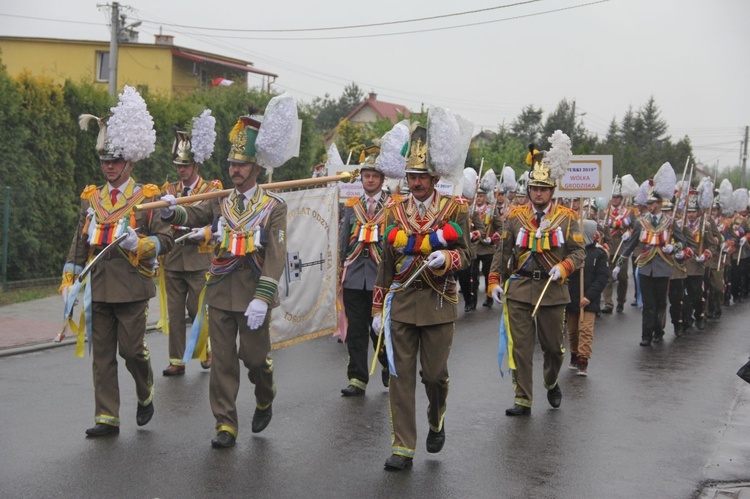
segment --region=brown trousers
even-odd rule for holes
[[[169,358],[170,364],[183,365],[186,342],[186,328],[185,311],[186,307],[191,322],[195,320],[197,312],[199,295],[206,282],[206,271],[172,271],[166,270],[165,276],[169,321]]]
[[[269,326],[271,315],[270,308],[260,329],[252,330],[247,326],[247,319],[242,312],[233,312],[209,307],[209,330],[213,357],[210,376],[209,395],[211,408],[215,418],[217,431],[228,431],[236,437],[239,427],[236,404],[240,383],[240,359],[249,370],[248,377],[255,386],[256,406],[261,409],[265,409],[272,403],[276,392],[273,381],[273,361],[267,356],[271,349]],[[237,335],[239,331],[239,351],[237,347]]]
[[[452,343],[455,326],[453,322],[421,327],[391,320],[394,360],[397,376],[391,376],[389,391],[389,400],[393,432],[392,453],[408,457],[414,457],[417,436],[415,406],[417,355],[421,366],[420,376],[428,398],[427,418],[430,428],[436,432],[442,429],[449,383],[447,363]]]
[[[590,359],[592,355],[592,347],[594,336],[594,325],[596,313],[588,311],[583,311],[583,319],[580,320],[580,311],[567,311],[567,332],[571,354]]]
[[[153,376],[150,360],[150,355],[144,340],[148,300],[134,302],[116,303],[92,302],[92,340],[93,362],[92,366],[95,397],[95,422],[117,426],[121,423],[119,417],[120,397],[119,390],[117,352],[125,361],[125,365],[135,381],[136,392],[139,404],[144,405],[151,403],[153,396]]]
[[[510,327],[509,338],[513,342],[512,353],[516,368],[512,371],[515,388],[515,404],[527,407],[531,407],[533,399],[533,358],[536,340],[538,338],[544,357],[543,376],[544,386],[548,390],[556,386],[564,355],[563,334],[563,317],[565,305],[540,306],[534,319],[530,318],[535,304],[526,303],[508,299],[506,303]]]

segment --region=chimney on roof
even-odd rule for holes
[[[377,100],[377,94],[373,91],[371,91],[368,96],[368,100]]]
[[[165,35],[160,33],[154,35],[155,37],[155,44],[158,45],[163,45],[172,46],[174,45],[173,41],[175,36],[171,35]]]

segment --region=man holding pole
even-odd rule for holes
[[[157,256],[168,252],[173,243],[170,227],[149,213],[133,212],[136,205],[159,194],[158,186],[138,184],[130,175],[135,162],[145,159],[154,151],[155,137],[152,119],[141,96],[132,87],[126,86],[108,122],[91,115],[82,115],[80,122],[83,129],[94,119],[99,122],[100,133],[97,145],[102,171],[107,181],[103,186],[90,185],[83,190],[79,221],[63,271],[63,280],[60,289],[71,315],[78,288],[77,277],[86,275],[81,288],[86,319],[79,326],[79,343],[76,354],[83,356],[83,335],[85,330],[93,356],[93,376],[95,403],[95,425],[85,431],[88,438],[118,436],[120,399],[117,354],[121,356],[134,381],[138,403],[135,420],[138,426],[147,425],[154,413],[154,385],[149,351],[144,340],[149,299],[155,295],[154,277]],[[90,267],[83,269],[88,259]]]
[[[170,205],[160,209],[162,218],[172,224],[206,228],[206,239],[212,236],[218,241],[210,268],[205,291],[213,359],[209,389],[210,404],[215,418],[216,435],[211,441],[213,448],[228,448],[235,444],[239,426],[236,404],[240,381],[240,359],[248,370],[248,377],[255,386],[256,407],[252,421],[252,433],[259,433],[267,427],[272,417],[272,403],[276,394],[273,373],[273,360],[267,356],[271,349],[270,331],[271,309],[279,305],[278,284],[286,265],[286,204],[282,198],[263,189],[256,183],[262,168],[270,169],[280,166],[294,155],[290,150],[298,139],[295,135],[297,122],[296,103],[287,93],[270,100],[263,125],[253,111],[240,118],[230,134],[229,172],[234,188],[228,196],[192,206],[175,206],[175,197],[168,195],[161,198]],[[194,324],[191,336],[199,328]],[[239,334],[239,351],[236,343]]]
[[[426,446],[428,453],[439,453],[445,442],[444,418],[449,382],[447,363],[458,316],[457,306],[458,302],[455,274],[470,265],[468,207],[464,198],[443,196],[434,188],[442,174],[460,178],[465,157],[445,158],[436,154],[442,151],[468,150],[460,137],[444,137],[434,156],[427,141],[427,129],[418,125],[412,133],[407,156],[406,176],[411,196],[391,200],[386,211],[386,241],[373,295],[373,329],[380,330],[382,324],[391,373],[389,401],[393,432],[391,454],[385,462],[386,470],[400,471],[412,466],[417,440],[415,396],[418,358],[421,366],[419,373],[428,398],[428,431]],[[431,108],[428,123],[439,125],[438,118],[449,119],[453,116],[437,108]]]
[[[526,161],[531,167],[528,183],[528,194],[532,203],[516,207],[509,215],[497,250],[494,256],[490,276],[490,293],[498,304],[504,294],[503,329],[507,334],[508,363],[512,371],[515,391],[514,405],[505,411],[508,416],[530,415],[533,398],[533,356],[537,337],[544,356],[543,378],[548,401],[553,408],[559,407],[562,399],[558,378],[564,355],[563,319],[565,307],[571,300],[566,280],[584,261],[586,254],[583,237],[577,219],[577,214],[568,208],[552,203],[557,180],[564,175],[570,160],[570,139],[558,129],[549,139],[552,146],[550,153],[536,151],[532,144]]]
[[[616,260],[617,252],[621,250],[622,244],[629,239],[633,220],[630,208],[623,206],[622,184],[616,178],[611,200],[608,207],[604,222],[604,239],[613,253],[612,260]],[[618,282],[616,287],[617,299],[616,311],[621,314],[624,310],[624,305],[627,300],[628,278],[627,266],[620,272],[616,280],[611,275],[614,265],[610,271],[610,277],[603,293],[605,305],[602,313],[611,314],[614,308],[613,297],[614,281]]]
[[[168,312],[169,356],[169,366],[163,370],[163,376],[179,376],[185,373],[184,357],[186,341],[186,328],[185,313],[186,309],[191,322],[195,321],[198,311],[199,295],[206,282],[206,273],[211,261],[212,246],[206,241],[205,232],[201,227],[191,230],[175,230],[176,245],[164,258],[160,291],[166,295],[167,310],[162,310],[163,314]],[[179,181],[166,185],[163,189],[164,193],[180,197],[190,196],[223,188],[220,181],[206,182],[199,174],[199,167],[212,155],[216,134],[214,130],[216,121],[209,110],[205,110],[200,116],[193,119],[192,137],[186,131],[176,130],[173,148],[173,162],[176,167]],[[210,352],[207,352],[207,358],[201,365],[209,369],[211,361]]]

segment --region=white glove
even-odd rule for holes
[[[218,220],[217,224],[217,228],[215,232],[213,234],[214,238],[218,239],[220,242],[223,237],[223,230],[226,223],[225,219],[222,215]]]
[[[491,295],[493,299],[496,303],[501,304],[502,302],[502,297],[504,293],[502,285],[499,285],[491,290]]]
[[[445,263],[445,254],[441,251],[435,251],[429,254],[427,260],[427,266],[433,269],[438,269],[443,267]]]
[[[256,298],[250,302],[244,315],[247,317],[247,324],[250,329],[256,330],[263,324],[268,308],[268,303],[260,299]]]
[[[205,239],[205,228],[201,227],[199,228],[193,228],[188,236],[188,239],[195,241],[201,241]]]
[[[487,245],[490,245],[492,243],[492,239],[490,237],[486,237],[488,238],[483,239],[483,243]]]
[[[617,266],[613,268],[612,275],[613,280],[616,280],[621,270],[621,267]]]
[[[562,274],[559,267],[556,265],[550,269],[549,274],[554,282],[562,278]]]
[[[373,317],[372,320],[372,328],[375,333],[378,334],[380,333],[382,326],[382,315],[383,314],[379,313]]]
[[[666,244],[663,248],[663,250],[662,251],[667,254],[671,254],[674,250],[674,246],[671,244]]]
[[[696,257],[695,256],[695,260],[699,263],[703,263],[706,259],[706,258],[705,254],[702,254]]]
[[[684,256],[684,251],[677,251],[679,252],[675,253],[674,258],[678,260],[683,260],[685,255]]]
[[[137,250],[139,238],[137,233],[132,227],[128,227],[127,230],[128,233],[126,238],[121,242],[119,246],[124,250],[133,252]]]
[[[624,232],[621,237],[622,240],[625,241],[629,240],[631,234],[629,233],[631,232]]]
[[[172,194],[167,194],[162,196],[160,200],[165,201],[169,203],[169,207],[159,208],[160,215],[162,219],[168,219],[172,217],[175,211],[176,198]]]

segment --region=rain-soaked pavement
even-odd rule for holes
[[[750,354],[750,303],[741,303],[726,310],[720,323],[710,322],[702,333],[694,329],[678,340],[668,331],[665,343],[649,348],[639,347],[640,314],[635,307],[597,321],[589,378],[580,378],[563,366],[560,383],[564,396],[560,410],[549,408],[541,383],[541,359],[537,356],[535,368],[536,401],[530,418],[509,418],[503,414],[514,398],[509,377],[501,378],[497,366],[497,329],[500,310],[480,308],[459,320],[449,364],[451,381],[446,418],[447,442],[441,454],[432,455],[423,450],[427,431],[425,398],[420,384],[417,391],[419,444],[413,469],[399,473],[384,472],[382,464],[390,452],[390,430],[386,391],[375,378],[363,398],[344,399],[338,391],[345,386],[346,347],[328,336],[273,352],[278,393],[270,426],[256,436],[249,431],[254,407],[251,384],[243,377],[238,403],[241,427],[236,447],[228,450],[212,450],[213,422],[207,395],[209,375],[194,361],[183,378],[163,378],[168,338],[157,332],[147,335],[156,377],[156,413],[151,423],[139,429],[135,424],[136,401],[131,378],[120,361],[122,424],[119,437],[87,441],[83,431],[94,423],[90,358],[77,359],[71,346],[0,358],[0,497],[127,497],[150,498],[207,497],[337,497],[682,498],[697,497],[704,485],[720,482],[701,497],[712,497],[724,482],[748,483],[750,476],[750,387],[734,375]]]

